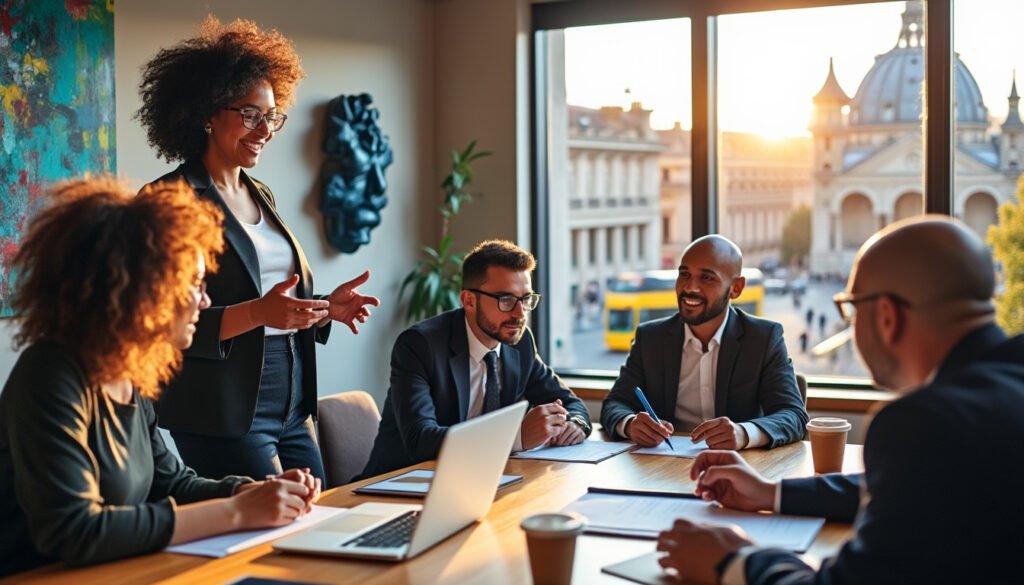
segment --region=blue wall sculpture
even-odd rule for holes
[[[387,204],[385,170],[394,160],[387,136],[383,135],[377,123],[380,111],[370,107],[372,96],[364,93],[357,95],[340,95],[329,102],[327,109],[326,133],[322,149],[327,156],[321,171],[322,197],[321,210],[328,240],[335,249],[345,253],[353,253],[361,246],[370,243],[370,231],[381,223],[381,209]]]

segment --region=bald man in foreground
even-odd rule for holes
[[[698,495],[736,509],[817,516],[836,521],[856,521],[854,537],[816,572],[789,551],[757,548],[731,528],[698,526],[682,521],[660,536],[657,549],[668,553],[660,562],[696,582],[816,584],[881,583],[1022,583],[1021,551],[1024,504],[1024,335],[1011,338],[994,322],[995,275],[991,255],[980,239],[960,223],[937,215],[897,222],[870,238],[858,252],[846,291],[834,297],[842,316],[853,323],[855,344],[878,385],[904,394],[877,413],[865,438],[863,476],[835,474],[776,482],[761,477],[734,452],[709,451],[699,455],[692,469]]]
[[[730,301],[740,295],[744,287],[741,252],[733,242],[719,235],[709,235],[693,241],[681,255],[675,291],[679,302],[679,314],[639,325],[628,358],[602,407],[601,424],[616,437],[628,438],[643,446],[657,446],[675,430],[690,432],[695,441],[705,440],[711,448],[732,449],[779,446],[803,439],[807,416],[783,338],[782,326],[773,321],[758,318],[731,307]],[[643,408],[633,389],[641,388],[661,423],[656,422]]]

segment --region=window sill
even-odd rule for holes
[[[893,393],[874,389],[869,385],[843,378],[820,377],[810,376],[809,381],[807,408],[811,411],[821,411],[866,414],[876,410],[897,396]],[[572,376],[561,376],[562,380],[583,400],[601,401],[605,398],[615,379]]]

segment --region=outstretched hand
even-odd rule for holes
[[[328,315],[328,302],[323,300],[309,300],[295,298],[288,293],[299,283],[299,275],[294,274],[287,279],[274,285],[264,296],[249,304],[249,318],[251,323],[275,328],[283,330],[296,329],[300,330],[309,328]]]
[[[370,273],[367,271],[359,276],[338,286],[327,298],[330,304],[328,311],[330,319],[344,323],[354,334],[358,334],[357,323],[365,323],[371,314],[367,306],[380,306],[380,300],[376,297],[362,295],[355,289],[369,280]]]

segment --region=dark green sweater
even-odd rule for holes
[[[234,476],[215,481],[199,478],[168,451],[157,430],[157,419],[151,403],[135,392],[130,406],[112,401],[100,388],[91,387],[74,357],[55,343],[40,343],[27,348],[19,358],[0,396],[0,577],[58,560],[81,565],[157,551],[168,545],[174,529],[173,501],[180,504],[230,496],[239,484],[250,480]]]

